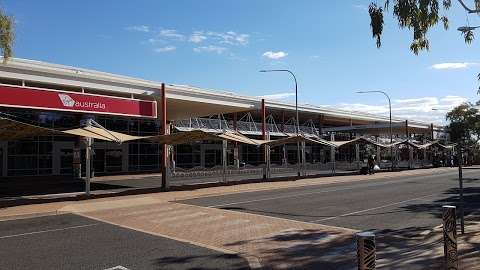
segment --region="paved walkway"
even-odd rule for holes
[[[38,205],[31,205],[0,209],[0,219],[9,219],[34,215],[62,213],[74,213],[124,227],[174,239],[229,253],[236,253],[245,257],[253,268],[264,266],[274,269],[299,269],[307,267],[313,269],[355,269],[355,251],[354,230],[289,220],[233,211],[181,204],[176,202],[178,200],[235,193],[337,183],[345,183],[375,179],[387,179],[400,176],[427,175],[454,171],[456,169],[443,168],[439,169],[419,170],[377,174],[372,176],[344,176],[283,182],[270,182],[218,187],[194,190],[91,200],[80,202],[63,202]],[[460,238],[462,251],[469,251],[469,255],[463,258],[463,269],[480,269],[479,250],[470,250],[480,242],[480,230],[471,230],[480,226],[474,220],[469,224],[471,233]],[[417,258],[442,256],[441,239],[437,231],[425,237],[425,246],[416,252]],[[383,247],[385,251],[401,262],[403,253],[406,249],[401,246]],[[381,265],[388,266],[390,261],[379,261]],[[409,261],[405,261],[403,265],[408,266]]]
[[[201,207],[169,202],[161,202],[144,204],[140,200],[132,201],[127,200],[120,202],[119,207],[108,207],[104,202],[80,204],[65,207],[61,210],[76,213],[87,217],[152,234],[166,237],[229,253],[236,253],[246,258],[253,268],[263,265],[267,265],[274,269],[290,269],[304,265],[311,265],[313,260],[318,265],[334,265],[330,261],[331,257],[342,258],[343,264],[349,268],[354,266],[353,238],[354,230],[301,222],[258,215]],[[315,254],[306,254],[288,257],[286,251],[297,252],[309,249],[305,247],[322,247],[321,251],[317,248]],[[123,203],[131,205],[135,203],[141,204],[137,206],[124,207]],[[336,243],[336,248],[331,247],[331,243]],[[337,269],[346,269],[345,267],[341,267]],[[102,209],[95,211],[91,209]]]

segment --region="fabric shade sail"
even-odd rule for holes
[[[87,137],[101,140],[114,142],[121,143],[134,140],[146,139],[150,137],[135,136],[107,130],[102,128],[91,126],[87,126],[85,127],[62,131],[62,133],[77,136]]]
[[[367,138],[361,137],[346,141],[331,141],[330,143],[334,144],[337,147],[341,147],[356,143],[365,143],[370,144],[381,147],[385,148],[386,147],[390,147],[387,145],[385,145],[371,140]]]
[[[120,143],[135,140],[149,138],[147,137],[134,136],[107,130],[102,128],[91,126],[68,130],[62,130],[64,131],[39,126],[3,117],[0,117],[0,140],[4,141],[15,140],[37,136],[66,135],[88,137],[105,141],[108,141]]]
[[[253,145],[261,145],[267,142],[269,141],[262,140],[258,140],[249,138],[242,134],[235,132],[227,131],[217,136],[225,139],[242,143]]]
[[[263,143],[272,147],[286,144],[300,142],[304,141],[308,143],[319,144],[331,147],[337,147],[336,145],[329,141],[324,140],[319,138],[309,138],[302,135],[295,135],[289,137],[270,141],[266,142]]]
[[[414,142],[410,140],[404,140],[389,144],[385,146],[387,147],[391,147],[401,145],[407,145],[417,149],[427,149],[433,147],[437,147],[445,149],[451,149],[456,145],[454,144],[448,145],[444,145],[439,142],[438,140],[436,141],[429,142],[424,144],[419,144]]]
[[[8,118],[0,117],[0,140],[3,141],[16,140],[30,137],[39,136],[47,136],[55,134],[61,134],[61,132],[53,129],[38,126],[18,121],[14,120]]]
[[[420,146],[421,149],[424,149],[432,147],[437,147],[445,149],[453,149],[453,148],[456,144],[445,145],[440,143],[441,142],[437,140],[435,141],[434,141],[421,145]]]
[[[155,142],[163,144],[173,145],[189,143],[197,141],[210,140],[225,140],[234,141],[247,144],[254,145],[261,145],[262,141],[250,139],[240,134],[231,132],[217,133],[210,133],[200,130],[191,130],[193,131],[180,132],[167,135],[163,135],[153,136],[147,139]]]

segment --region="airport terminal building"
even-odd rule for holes
[[[0,116],[40,126],[62,130],[81,126],[86,119],[93,119],[106,129],[131,135],[146,136],[200,129],[209,132],[217,132],[223,130],[234,130],[248,137],[259,139],[273,139],[285,137],[295,133],[295,105],[253,97],[237,95],[229,92],[207,90],[183,85],[173,85],[78,68],[22,59],[12,59],[0,67]],[[72,175],[75,161],[85,162],[76,152],[83,156],[82,143],[78,138],[58,135],[40,136],[10,141],[0,141],[0,177]],[[389,119],[383,116],[318,107],[310,105],[299,105],[299,117],[300,131],[303,135],[333,141],[342,141],[364,136],[379,142],[389,140]],[[140,140],[121,144],[99,141],[94,142],[93,166],[96,175],[103,175],[152,172],[160,172],[162,145],[149,141]],[[171,147],[171,159],[179,171],[214,167],[222,163],[222,143],[215,141],[203,141]],[[447,138],[443,127],[426,123],[393,118],[393,139],[407,138],[421,142]],[[327,164],[333,160],[349,163],[365,159],[369,149],[355,146],[334,151],[328,148],[307,144],[305,159],[308,164]],[[240,167],[259,166],[264,162],[262,150],[255,146],[234,144],[228,145],[228,165]],[[298,157],[295,144],[270,149],[270,161],[279,167],[297,163]],[[401,151],[396,155],[399,162],[409,158],[422,163],[432,160],[431,153],[408,153],[403,155]],[[388,159],[389,151],[383,151],[378,159]]]

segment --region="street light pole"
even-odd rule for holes
[[[295,84],[295,104],[296,118],[295,129],[297,137],[299,136],[299,121],[298,102],[298,87],[297,80],[295,74],[291,71],[287,69],[277,69],[273,70],[260,70],[260,72],[287,72],[293,77]],[[297,158],[299,166],[300,166],[300,147],[298,141],[297,143]],[[300,176],[300,169],[298,169],[297,175]]]
[[[390,97],[386,92],[377,90],[373,90],[375,91],[357,91],[356,93],[362,94],[367,93],[379,93],[383,94],[387,98],[389,106],[389,125],[390,141],[390,145],[391,163],[391,168],[392,172],[394,170],[393,157],[393,140],[392,121],[392,116],[391,101]]]

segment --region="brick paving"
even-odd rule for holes
[[[137,201],[132,203],[141,205],[126,207],[115,207],[111,209],[101,209],[105,206],[103,202],[82,204],[67,207],[63,210],[80,214],[87,217],[157,235],[184,241],[205,247],[213,248],[239,254],[249,260],[254,267],[256,263],[276,269],[287,269],[309,265],[330,263],[330,257],[344,257],[345,263],[353,267],[355,258],[353,237],[355,230],[289,220],[258,215],[182,204],[171,202],[161,202],[150,204],[143,204]],[[286,256],[303,248],[317,246],[315,254],[302,253],[295,256]],[[329,243],[338,243],[335,250],[330,249]],[[90,210],[96,207],[103,210]]]

